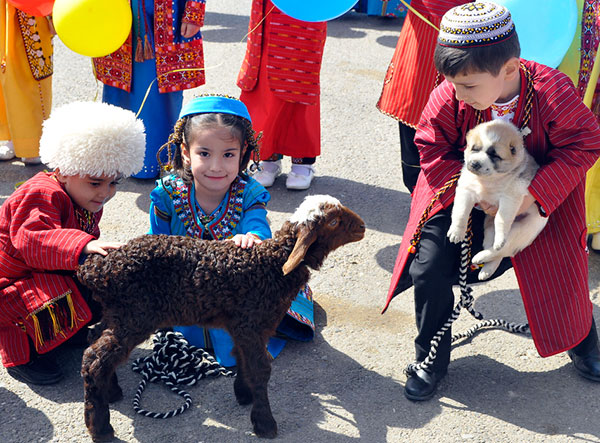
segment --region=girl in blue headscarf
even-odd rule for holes
[[[249,248],[272,235],[267,220],[266,204],[271,199],[268,191],[254,179],[245,174],[252,152],[258,150],[257,142],[247,107],[239,100],[225,96],[211,95],[195,98],[184,107],[168,142],[160,149],[167,151],[168,163],[166,167],[168,174],[157,181],[157,187],[152,191],[150,212],[151,234],[185,235],[196,238],[218,240],[232,240],[238,247]],[[298,295],[278,329],[277,337],[272,337],[268,344],[268,350],[273,357],[277,356],[285,344],[285,337],[306,341],[314,337],[314,315],[312,295],[307,285]],[[235,358],[230,354],[234,344],[228,332],[218,329],[203,329],[196,326],[176,327],[194,345],[213,349],[217,359],[223,366],[235,366]]]

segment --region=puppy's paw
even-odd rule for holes
[[[506,243],[506,239],[504,238],[496,238],[494,241],[493,245],[493,249],[497,251],[501,250],[505,245]]]
[[[463,228],[460,226],[452,224],[449,229],[447,235],[447,236],[452,243],[459,243],[465,240],[466,234],[466,228]]]
[[[495,255],[493,251],[488,249],[484,249],[475,255],[472,259],[472,263],[477,265],[481,265],[494,259]]]
[[[495,272],[500,264],[502,258],[496,258],[491,260],[484,264],[480,271],[478,275],[479,280],[486,280],[492,277]]]
[[[483,268],[479,271],[478,278],[481,281],[486,280],[491,277],[492,274],[487,271]]]

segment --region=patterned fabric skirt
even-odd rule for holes
[[[164,93],[159,93],[157,82],[154,82],[139,117],[143,120],[146,132],[146,148],[143,169],[133,176],[137,178],[156,178],[160,172],[156,156],[159,149],[167,140],[172,131],[182,105],[183,97],[183,91]],[[154,60],[148,60],[140,63],[133,62],[131,93],[122,90],[108,85],[104,85],[103,92],[103,102],[119,106],[137,113],[140,107],[149,86],[156,77],[156,68]],[[162,161],[166,161],[166,155]]]
[[[288,338],[300,341],[311,341],[314,336],[315,325],[314,320],[314,308],[312,292],[307,284],[298,294],[278,328],[276,336],[270,338],[267,347],[269,353],[274,359],[282,350]],[[235,357],[231,353],[233,349],[233,341],[230,335],[223,329],[203,328],[196,326],[178,326],[173,329],[182,333],[189,343],[195,346],[206,349],[212,349],[218,362],[225,367],[231,367],[236,365]]]

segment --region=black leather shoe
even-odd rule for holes
[[[406,382],[404,391],[406,398],[412,401],[423,401],[431,399],[435,393],[439,382],[446,374],[446,372],[440,373],[426,371],[422,369],[418,369],[417,371],[409,376]]]
[[[51,357],[41,355],[43,356],[36,356],[29,362],[25,364],[6,368],[7,373],[12,377],[19,381],[29,384],[40,385],[49,385],[54,384],[62,380],[63,375],[59,368]]]
[[[586,354],[582,355],[577,355],[573,349],[567,352],[573,363],[576,370],[577,370],[578,374],[585,378],[593,381],[600,382],[600,349],[596,347]]]

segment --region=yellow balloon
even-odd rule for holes
[[[129,0],[55,0],[53,11],[53,21],[57,34],[66,46],[75,52],[89,57],[99,57],[107,55],[117,50],[126,40],[131,30],[132,16]]]

